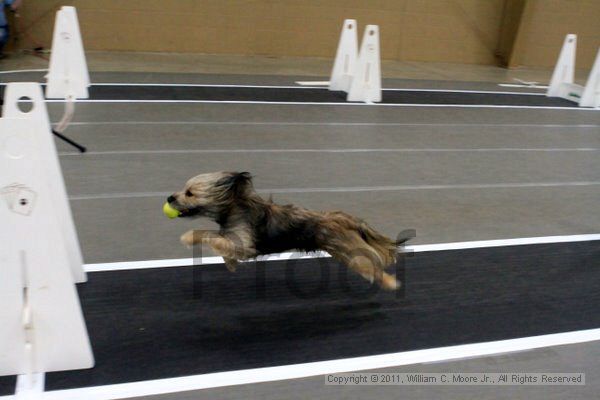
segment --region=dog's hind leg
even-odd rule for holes
[[[342,262],[351,269],[359,274],[364,278],[371,282],[376,282],[381,287],[386,290],[394,290],[399,289],[400,285],[394,276],[386,273],[376,260],[376,255],[374,254],[370,256],[362,252],[353,254],[328,250],[332,257]]]

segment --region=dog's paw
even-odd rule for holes
[[[378,282],[383,289],[392,291],[395,290],[399,289],[401,287],[401,283],[392,275],[385,273],[384,273],[380,280]]]
[[[181,243],[187,247],[191,249],[194,245],[195,244],[194,237],[194,232],[195,231],[191,230],[182,235],[180,238]]]
[[[234,259],[226,258],[224,258],[225,265],[228,270],[233,273],[236,272],[238,261]]]

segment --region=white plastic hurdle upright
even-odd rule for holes
[[[82,256],[41,88],[38,83],[11,83],[6,86],[3,111],[0,123],[0,269],[0,375],[17,375],[16,399],[37,399],[44,388],[44,372],[89,368],[93,367],[94,359],[74,283],[87,281]],[[57,130],[62,131],[68,124],[74,112],[74,99],[87,98],[90,82],[75,7],[63,7],[57,12],[46,94],[50,97],[66,98],[66,110]],[[20,108],[27,100],[32,107],[29,111]]]
[[[577,35],[573,34],[569,34],[565,37],[546,95],[549,97],[560,97],[577,103],[582,107],[600,107],[600,50],[599,50],[585,86],[574,83],[576,53],[577,41]]]
[[[350,89],[351,82],[354,75],[358,52],[357,24],[356,20],[350,19],[345,19],[343,25],[339,42],[329,84],[329,90],[336,91],[343,91],[348,92]]]
[[[49,69],[47,79],[46,98],[88,98],[88,88],[90,84],[90,79],[76,11],[75,7],[63,6],[56,15]]]
[[[46,98],[65,98],[65,111],[55,130],[62,134],[69,124],[75,112],[75,99],[85,99],[89,97],[88,88],[91,84],[79,25],[75,7],[63,6],[56,14],[49,70],[47,77]]]
[[[380,60],[379,37],[379,27],[376,25],[367,25],[364,32],[354,76],[351,83],[347,98],[348,101],[380,102],[382,97],[381,90],[381,73]]]
[[[593,66],[591,70],[585,87],[583,91],[579,105],[583,107],[600,107],[600,48],[594,62]]]
[[[41,88],[38,83],[11,83],[6,86],[2,118],[0,118],[0,247],[0,356],[0,375],[18,375],[17,398],[33,398],[35,393],[43,391],[43,373],[51,371],[90,368],[95,364],[74,281],[86,278],[82,265],[73,264],[75,249],[67,234],[73,223],[50,127],[48,116]],[[25,100],[31,103],[31,110],[21,110]]]
[[[329,83],[329,90],[347,91],[347,101],[377,102],[381,101],[381,69],[380,62],[379,29],[378,25],[366,25],[360,49],[358,52],[357,31],[357,25],[356,20],[346,19],[343,24],[335,59]]]

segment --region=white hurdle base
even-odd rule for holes
[[[28,375],[19,375],[17,378],[17,382],[15,392],[14,400],[37,400],[41,398],[43,394],[45,387],[45,373],[35,373]]]
[[[576,53],[577,35],[573,34],[569,34],[565,37],[546,95],[549,97],[560,97],[575,102],[581,107],[600,107],[600,49],[597,55],[585,87],[574,83]]]

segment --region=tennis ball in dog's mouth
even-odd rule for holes
[[[167,201],[163,206],[163,212],[168,218],[173,219],[177,217],[181,214],[180,211],[177,210],[172,207],[171,206]]]

